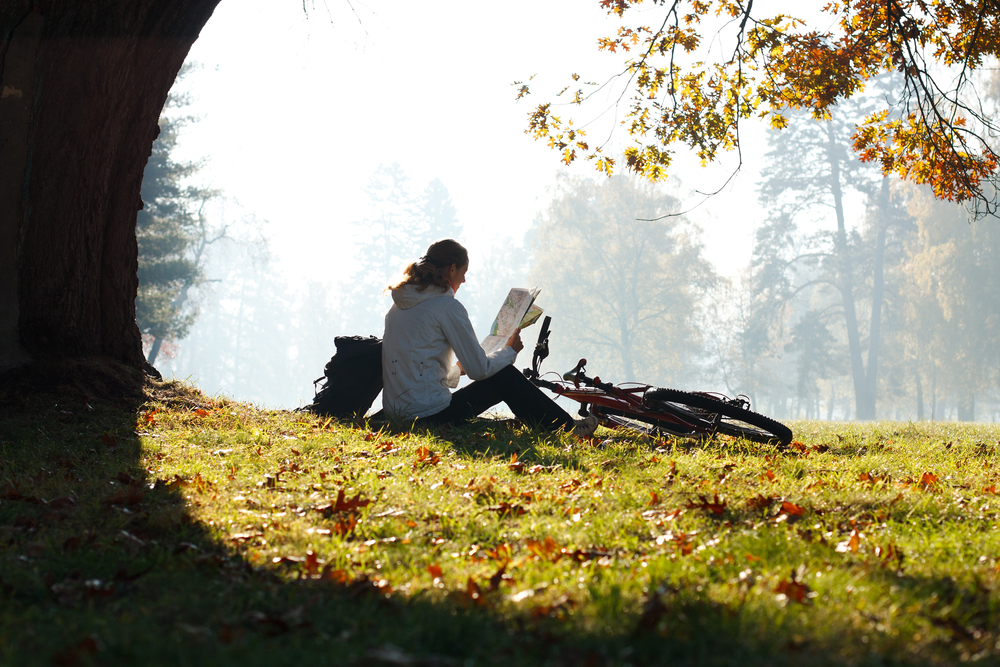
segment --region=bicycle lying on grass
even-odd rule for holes
[[[541,363],[549,354],[549,327],[551,318],[547,316],[543,321],[533,355],[532,368],[523,370],[524,375],[536,385],[581,403],[580,416],[595,415],[602,425],[612,428],[624,427],[645,432],[691,437],[710,436],[718,433],[757,442],[785,446],[792,442],[793,432],[781,423],[749,410],[750,401],[745,397],[730,398],[716,393],[679,391],[638,383],[611,384],[585,374],[586,359],[580,359],[575,368],[554,381],[543,378],[540,372]]]

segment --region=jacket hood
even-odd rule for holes
[[[390,291],[395,305],[401,309],[407,309],[412,308],[430,299],[448,296],[449,297],[454,297],[454,291],[450,288],[441,288],[431,285],[422,291],[418,290],[418,285],[409,284]]]

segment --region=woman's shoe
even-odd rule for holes
[[[571,433],[577,437],[589,437],[595,432],[599,424],[596,415],[590,415],[585,418],[580,420],[575,420]]]

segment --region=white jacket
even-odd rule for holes
[[[405,285],[391,292],[394,303],[386,315],[382,350],[383,372],[383,407],[389,415],[408,418],[430,416],[448,407],[451,401],[450,388],[457,388],[460,372],[453,361],[453,351],[471,380],[481,380],[491,376],[515,360],[517,353],[507,345],[488,358],[478,341],[465,308],[455,297],[454,290],[430,286],[419,292],[416,285]]]

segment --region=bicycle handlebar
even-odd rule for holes
[[[563,374],[563,380],[576,382],[585,377],[583,374],[584,368],[587,362],[586,358],[581,358],[573,369]]]
[[[530,379],[537,385],[556,391],[558,386],[554,383],[541,380],[540,371],[541,362],[549,355],[548,340],[550,331],[549,327],[551,320],[551,316],[545,316],[538,337],[533,356],[531,369],[524,369],[524,375]],[[613,384],[600,382],[599,378],[590,378],[584,374],[585,366],[587,362],[586,358],[581,358],[573,369],[563,374],[562,379],[568,382],[572,382],[577,386],[581,385],[595,387],[608,391],[613,390]]]

